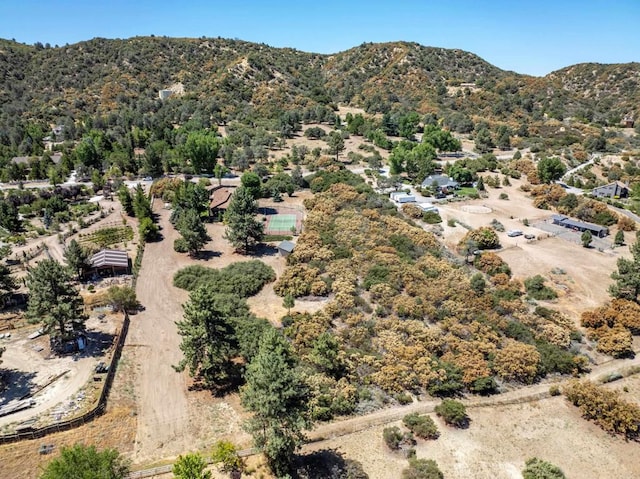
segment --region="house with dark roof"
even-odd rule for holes
[[[130,273],[130,261],[126,251],[109,249],[103,249],[91,257],[89,262],[92,270],[99,274],[110,273],[114,275],[118,273],[125,274]]]
[[[216,186],[211,189],[209,209],[210,215],[214,218],[220,218],[225,212],[231,200],[232,195],[235,190],[235,186]]]
[[[439,174],[435,174],[427,177],[421,184],[422,188],[431,188],[435,187],[439,192],[447,193],[459,188],[460,184],[452,178],[445,175]]]
[[[586,222],[575,220],[563,215],[552,215],[553,224],[557,225],[580,232],[589,231],[594,235],[598,237],[603,237],[608,235],[609,231],[607,227]]]
[[[594,197],[603,198],[605,197],[610,198],[627,198],[629,194],[629,190],[628,186],[620,182],[613,182],[606,185],[594,188],[591,193]]]

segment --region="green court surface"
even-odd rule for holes
[[[292,227],[296,227],[297,217],[295,214],[277,214],[269,217],[269,221],[267,229],[274,231],[289,231]]]

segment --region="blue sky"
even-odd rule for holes
[[[0,37],[30,44],[37,42],[63,45],[97,37],[118,38],[152,34],[180,37],[220,36],[321,53],[335,53],[364,43],[402,40],[418,42],[423,45],[467,50],[504,69],[536,75],[543,75],[560,68],[582,62],[614,63],[640,61],[640,0],[527,0],[438,0],[400,0],[392,1],[360,0],[289,1],[197,0],[0,0]]]

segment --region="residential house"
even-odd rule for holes
[[[609,198],[626,198],[629,194],[629,190],[628,186],[622,183],[618,182],[613,182],[606,185],[594,188],[592,191],[592,195],[595,197],[602,198],[606,197]]]
[[[235,190],[235,186],[216,186],[211,188],[210,203],[209,208],[211,216],[216,219],[221,219],[230,203],[232,194]]]
[[[435,174],[427,177],[422,183],[422,188],[431,188],[435,187],[438,191],[447,194],[452,192],[460,187],[460,184],[452,178],[445,175],[439,174]]]

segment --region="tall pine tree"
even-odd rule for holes
[[[263,238],[263,225],[255,217],[258,212],[258,206],[256,201],[250,191],[246,188],[242,186],[237,188],[233,195],[226,213],[225,218],[227,225],[224,238],[230,241],[236,249],[246,252]]]
[[[276,329],[267,331],[262,339],[259,351],[247,368],[245,376],[246,384],[241,395],[243,405],[255,415],[246,424],[247,429],[253,436],[255,446],[263,452],[272,471],[279,477],[289,473],[295,450],[301,445],[304,438],[303,431],[311,426],[307,405],[308,391],[298,370],[296,360],[286,339]]]
[[[237,351],[237,344],[234,330],[230,317],[230,312],[225,311],[224,296],[213,294],[207,287],[201,287],[191,292],[188,302],[184,304],[184,319],[176,323],[178,328],[178,332],[182,337],[180,348],[183,352],[184,358],[174,369],[181,371],[188,367],[191,376],[201,379],[207,387],[218,387],[227,385],[234,375],[234,366],[232,359]]]
[[[29,289],[27,316],[32,321],[42,323],[45,334],[49,334],[53,340],[59,339],[63,341],[73,338],[78,331],[84,330],[84,324],[87,318],[83,310],[83,301],[79,293],[72,285],[72,279],[67,269],[54,259],[44,259],[37,266],[29,271],[27,278],[27,285]]]

